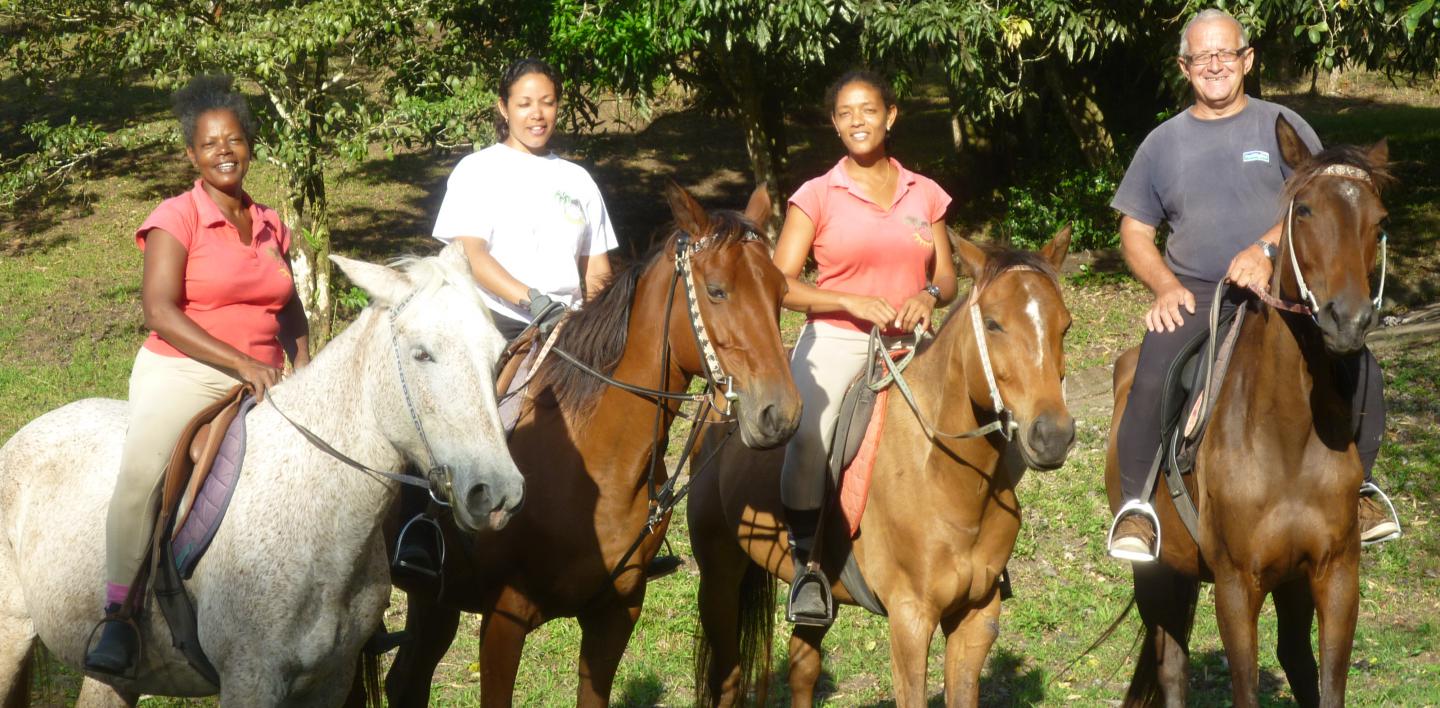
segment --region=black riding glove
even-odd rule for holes
[[[527,294],[529,298],[527,305],[532,319],[532,325],[536,328],[538,336],[542,339],[546,339],[554,327],[565,314],[566,309],[563,304],[555,301],[532,287]]]

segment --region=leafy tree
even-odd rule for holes
[[[283,171],[287,190],[280,210],[298,237],[292,255],[298,290],[311,321],[312,336],[322,342],[329,337],[332,318],[329,212],[326,184],[328,163],[335,158],[361,160],[371,144],[461,144],[488,134],[475,109],[492,103],[464,51],[445,51],[455,46],[434,18],[455,12],[455,4],[439,0],[342,0],[229,2],[225,0],[163,0],[114,3],[101,0],[0,0],[0,13],[11,41],[5,56],[17,74],[38,85],[75,75],[111,75],[119,82],[141,75],[163,89],[176,87],[198,72],[228,73],[240,79],[242,88],[260,93],[255,106],[261,127],[257,155]],[[93,155],[118,142],[80,126],[64,132],[37,126],[36,135],[58,135]],[[64,173],[51,166],[65,150],[41,143],[37,158],[26,166],[29,184]],[[26,179],[14,179],[0,187],[26,188]]]

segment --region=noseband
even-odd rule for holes
[[[1287,252],[1291,269],[1295,275],[1299,292],[1300,302],[1291,302],[1267,293],[1260,295],[1261,300],[1272,307],[1316,318],[1319,311],[1319,305],[1313,293],[1307,285],[1297,258],[1293,233],[1295,199],[1293,195],[1288,204],[1286,222],[1282,238],[1282,249]],[[1348,164],[1330,164],[1318,172],[1315,176],[1331,176],[1358,181],[1374,188],[1373,180],[1365,170]],[[1381,273],[1378,291],[1372,302],[1373,307],[1378,308],[1382,305],[1388,260],[1388,234],[1382,230],[1380,239],[1381,259]],[[1279,273],[1276,278],[1277,285]]]

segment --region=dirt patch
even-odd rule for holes
[[[64,288],[57,290],[64,295],[56,297],[44,306],[43,326],[32,327],[5,348],[4,359],[14,363],[35,362],[64,365],[70,362],[77,348],[87,343],[92,346],[113,338],[135,339],[146,332],[139,297],[139,285],[117,285],[73,277]]]

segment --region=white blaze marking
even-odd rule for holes
[[[1039,304],[1036,298],[1030,297],[1024,310],[1030,318],[1035,328],[1037,346],[1035,350],[1035,363],[1037,368],[1043,369],[1045,353],[1045,339],[1044,325]]]

